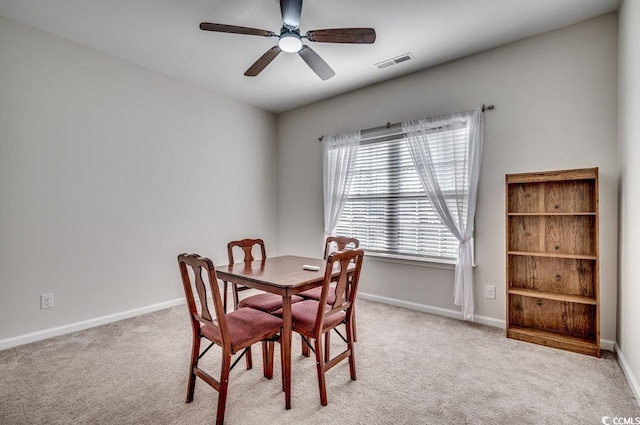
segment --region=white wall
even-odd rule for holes
[[[637,47],[640,36],[640,2],[633,0],[624,0],[619,12],[619,154],[620,180],[620,216],[618,322],[618,344],[628,367],[625,371],[635,391],[636,396],[640,401],[640,330],[640,280],[638,276],[638,260],[640,256],[640,225],[638,221],[640,208],[640,140],[640,82],[638,78],[640,74],[640,52]]]
[[[599,166],[601,179],[600,195],[601,313],[601,337],[612,341],[616,339],[617,163],[616,149],[617,15],[609,14],[586,22],[508,45],[282,114],[278,118],[278,231],[279,251],[321,255],[323,223],[321,146],[317,137],[412,119],[471,109],[484,104],[495,104],[496,109],[485,114],[485,145],[480,183],[476,228],[477,234],[476,303],[478,315],[501,320],[505,318],[505,240],[504,177],[509,173]],[[362,292],[443,309],[458,310],[453,304],[453,271],[374,261],[370,258],[363,269]],[[484,288],[486,284],[497,285],[497,300],[484,299]]]
[[[234,238],[259,235],[275,248],[276,202],[276,120],[274,115],[136,66],[7,19],[0,16],[0,340],[16,336],[177,299],[183,296],[176,258],[184,250],[210,256],[216,262],[226,262],[226,242]],[[55,292],[55,308],[39,310],[39,294]]]

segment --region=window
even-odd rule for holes
[[[359,239],[362,247],[371,252],[443,260],[455,260],[457,256],[458,241],[442,222],[426,195],[412,160],[405,136],[399,126],[381,131],[363,131],[362,140],[358,149],[354,174],[347,200],[336,229],[336,234],[353,236]],[[455,192],[455,182],[467,174],[468,161],[462,161],[466,168],[453,167],[453,157],[459,159],[467,154],[468,127],[462,123],[454,123],[450,125],[432,129],[427,136],[435,142],[436,149],[432,154],[432,164],[440,170],[438,174],[444,178],[438,182],[446,200],[453,200],[466,194]],[[462,216],[466,221],[466,211],[458,211]]]

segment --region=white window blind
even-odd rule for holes
[[[395,130],[387,130],[385,134],[362,140],[358,151],[354,175],[346,204],[337,226],[336,234],[353,236],[359,239],[362,247],[369,251],[397,255],[450,260],[455,260],[457,256],[458,241],[441,222],[431,203],[426,196],[414,166],[403,134]],[[452,125],[433,129],[428,136],[434,140],[436,148],[432,153],[432,163],[443,177],[440,186],[445,198],[452,199],[463,194],[455,192],[455,180],[464,178],[466,170],[453,167],[451,158],[467,154],[467,127],[463,124]],[[462,215],[466,220],[466,211],[458,211]]]

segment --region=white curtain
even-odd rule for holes
[[[323,139],[323,182],[324,204],[324,234],[323,245],[328,236],[333,235],[346,202],[354,172],[358,148],[361,137],[361,131],[356,131],[342,134]]]
[[[479,108],[474,110],[450,115],[404,122],[402,124],[403,130],[407,135],[407,141],[412,158],[426,193],[436,210],[441,220],[459,241],[458,255],[455,268],[454,303],[461,307],[464,320],[474,320],[473,277],[473,236],[478,184],[481,161],[483,138],[483,110]],[[454,143],[454,138],[466,137],[467,142],[461,150],[460,143]],[[451,193],[462,194],[462,196],[446,196]]]

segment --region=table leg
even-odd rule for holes
[[[224,282],[223,288],[224,286],[223,295],[223,307],[226,314],[227,312],[227,297],[228,287],[228,283],[229,282],[225,281]]]
[[[291,301],[291,296],[283,296],[283,325],[281,349],[283,350],[283,360],[284,364],[282,365],[284,373],[285,409],[291,409],[291,357],[292,335]]]

